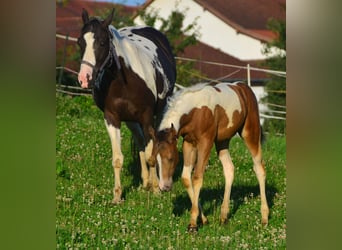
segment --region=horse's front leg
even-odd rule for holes
[[[126,122],[127,127],[130,129],[133,135],[135,142],[136,143],[138,147],[139,155],[141,170],[142,187],[145,189],[148,189],[149,183],[149,173],[145,157],[145,140],[143,132],[139,123],[131,122]]]
[[[112,149],[112,164],[114,172],[114,184],[113,193],[114,197],[112,201],[113,204],[118,204],[122,202],[123,201],[121,198],[122,192],[120,175],[123,163],[123,155],[121,151],[121,143],[120,126],[114,126],[112,122],[105,118],[105,124],[110,138]]]
[[[149,187],[154,193],[158,193],[160,192],[159,185],[159,180],[157,174],[157,169],[156,160],[154,155],[153,152],[155,145],[155,132],[152,126],[145,126],[144,129],[144,133],[146,140],[145,155],[147,162],[149,166]]]

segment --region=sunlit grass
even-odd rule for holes
[[[261,226],[260,203],[258,182],[252,169],[252,161],[240,138],[234,137],[229,148],[236,169],[231,199],[231,214],[227,225],[219,225],[220,208],[223,197],[224,180],[220,163],[213,150],[205,176],[200,198],[204,211],[210,223],[200,228],[197,234],[188,234],[186,228],[189,222],[190,201],[180,180],[181,164],[179,165],[174,178],[174,185],[171,192],[155,195],[140,188],[140,171],[131,152],[131,144],[130,133],[124,125],[122,129],[124,162],[121,178],[125,202],[116,206],[112,206],[113,171],[111,165],[111,149],[101,112],[95,106],[91,98],[85,97],[73,98],[57,95],[56,122],[57,126],[56,137],[56,233],[57,249],[201,249],[286,249],[286,137],[269,137],[263,146],[263,150],[267,173],[267,185],[266,189],[270,210],[269,225]]]

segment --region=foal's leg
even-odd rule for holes
[[[225,187],[224,196],[222,204],[221,209],[220,221],[222,224],[227,222],[228,215],[229,211],[230,197],[232,184],[234,179],[234,166],[227,148],[229,141],[224,141],[220,143],[216,143],[216,147],[220,161],[221,161],[223,168],[224,175],[225,179]]]
[[[253,156],[253,162],[254,164],[253,169],[257,177],[259,183],[260,191],[261,202],[261,206],[262,224],[267,224],[268,222],[269,208],[267,203],[265,187],[266,177],[266,172],[264,167],[264,163],[262,159],[261,146],[262,145],[259,145],[259,149],[257,154]]]
[[[144,148],[145,143],[144,138],[143,132],[139,124],[139,123],[130,122],[126,122],[127,127],[131,130],[132,133],[135,140],[136,145],[137,144],[139,152],[139,156],[141,168],[141,176],[143,184],[142,183],[143,188],[147,188],[148,186],[148,182],[149,174],[146,162]]]
[[[254,133],[242,132],[242,136],[252,156],[254,165],[253,164],[253,169],[255,173],[258,180],[260,191],[261,202],[261,206],[262,224],[267,224],[268,222],[269,208],[267,202],[265,189],[266,173],[264,166],[264,162],[263,162],[262,158],[261,139],[260,141],[261,134],[261,130],[259,129],[258,131],[254,131]]]
[[[120,128],[115,126],[110,123],[105,119],[105,124],[110,138],[112,149],[112,164],[114,171],[114,184],[113,193],[114,197],[112,201],[113,204],[117,204],[123,201],[121,199],[122,192],[120,176],[121,168],[122,170],[123,160],[123,155],[121,151],[121,141]]]
[[[206,224],[208,221],[206,217],[205,217],[199,204],[199,198],[200,190],[202,186],[203,182],[203,176],[205,169],[207,163],[210,155],[210,150],[212,146],[212,143],[202,143],[197,144],[197,161],[195,166],[193,175],[191,179],[192,181],[192,188],[188,189],[188,192],[192,203],[190,223],[188,226],[188,231],[197,231],[198,228],[197,223],[197,219],[200,213],[203,224]],[[184,146],[183,149],[184,151]],[[183,171],[184,173],[184,168]]]
[[[195,163],[196,162],[197,152],[196,148],[191,144],[185,141],[184,140],[183,147],[183,160],[184,162],[182,174],[182,182],[188,193],[191,203],[193,203],[194,192],[193,189],[191,177],[191,173]],[[201,215],[201,219],[203,224],[207,224],[208,222],[207,218],[204,216],[203,211],[200,205],[201,204],[198,204]]]

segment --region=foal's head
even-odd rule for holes
[[[159,179],[159,187],[161,191],[170,191],[172,187],[173,182],[172,177],[176,168],[179,158],[178,159],[177,138],[177,134],[172,124],[171,128],[164,129],[158,132],[156,140],[157,142],[155,154],[157,159],[159,168],[158,167]]]
[[[79,37],[77,42],[80,48],[82,58],[80,71],[78,75],[78,79],[82,87],[85,88],[92,87],[98,75],[103,69],[105,67],[109,57],[110,57],[110,51],[111,35],[109,31],[108,25],[112,22],[114,9],[104,21],[100,19],[95,17],[89,18],[88,13],[84,8],[82,14],[83,26],[80,37]]]

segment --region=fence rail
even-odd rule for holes
[[[244,66],[235,65],[216,62],[206,61],[196,59],[181,57],[175,57],[176,60],[189,61],[226,67],[237,68],[237,70],[233,72],[228,75],[214,79],[207,78],[202,76],[197,76],[205,80],[213,82],[221,82],[221,80],[230,76],[236,73],[242,69],[247,69],[247,82],[250,87],[250,71],[260,71],[282,77],[286,78],[286,72],[282,71],[272,70],[253,67],[250,67],[250,65]],[[67,86],[61,84],[61,77],[60,77],[59,84],[56,87],[56,91],[67,94],[74,95],[90,95],[92,94],[88,91],[76,86]],[[286,120],[286,117],[279,116],[266,114],[260,111],[260,117],[262,118],[271,119]],[[64,70],[77,75],[79,73],[74,70],[68,68],[63,65],[56,67],[56,70],[60,70],[60,76],[62,75]],[[71,37],[67,35],[56,34],[56,38],[63,39],[67,41],[71,41],[76,42],[78,38]],[[280,111],[268,109],[264,111],[268,113],[286,115],[286,111]],[[282,108],[286,110],[286,106],[276,104],[268,103],[263,103],[259,103],[269,106],[272,106],[278,108]],[[267,92],[271,92],[284,93],[286,94],[286,90],[267,90]],[[185,87],[176,83],[175,86],[180,89]],[[73,90],[78,90],[82,93],[70,91]]]

